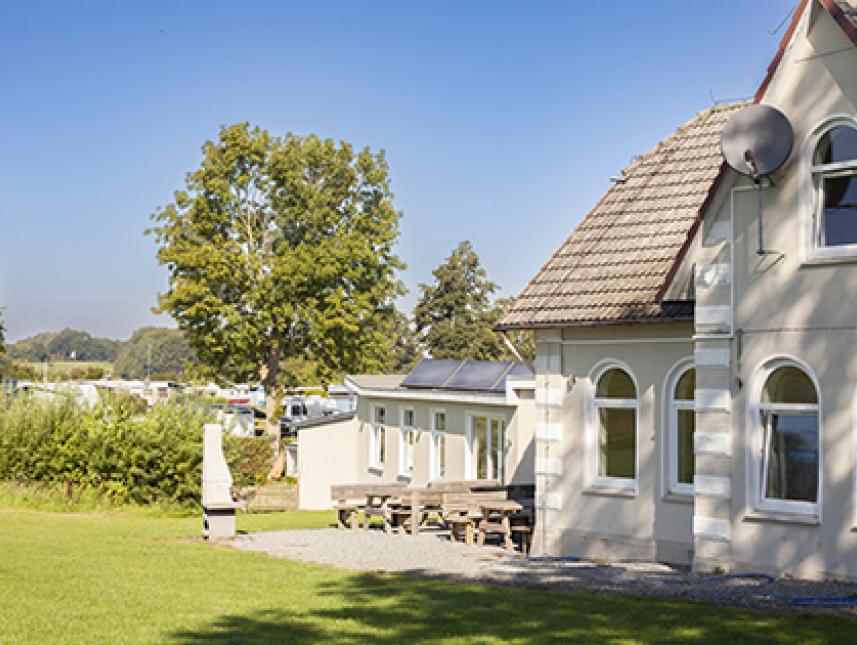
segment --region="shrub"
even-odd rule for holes
[[[17,483],[67,487],[70,497],[84,492],[107,498],[111,503],[145,505],[153,503],[187,507],[198,506],[200,499],[203,424],[212,420],[205,407],[189,399],[158,405],[147,413],[141,410],[139,402],[129,396],[107,395],[92,409],[80,406],[70,397],[43,398],[39,395],[13,397],[0,395],[0,479]],[[270,462],[270,452],[253,441],[225,436],[224,452],[231,467],[236,484],[252,483]]]

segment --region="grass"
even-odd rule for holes
[[[39,642],[109,643],[128,642],[228,643],[277,642],[310,643],[321,641],[393,643],[429,641],[478,643],[511,642],[574,642],[649,643],[653,642],[836,643],[852,640],[857,622],[836,617],[739,611],[672,602],[469,585],[391,575],[362,574],[235,551],[198,542],[200,517],[161,517],[133,512],[87,513],[50,513],[25,510],[0,510],[0,642],[18,643]],[[331,513],[240,515],[238,528],[249,531],[327,526],[334,520]]]

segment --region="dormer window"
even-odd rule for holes
[[[813,145],[811,167],[812,191],[813,197],[812,214],[813,218],[811,255],[818,258],[857,258],[857,122],[847,117],[840,117],[826,124],[812,140]]]

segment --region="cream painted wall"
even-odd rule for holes
[[[355,417],[347,420],[301,429],[298,433],[298,455],[299,507],[304,510],[319,510],[331,508],[330,485],[355,482],[358,475],[357,465],[354,458],[358,448],[358,423]]]
[[[762,102],[779,108],[794,126],[796,144],[790,160],[775,178],[775,186],[764,190],[765,248],[776,253],[757,257],[757,218],[754,192],[729,192],[732,186],[748,184],[732,176],[717,200],[718,208],[706,218],[705,234],[729,221],[734,203],[734,285],[730,288],[697,291],[697,305],[730,305],[734,288],[734,323],[737,340],[731,340],[732,497],[725,509],[730,525],[730,543],[725,555],[727,566],[812,577],[831,576],[857,577],[857,543],[854,478],[857,467],[853,408],[857,378],[857,312],[854,296],[857,291],[857,263],[806,263],[807,211],[803,197],[808,186],[808,172],[801,150],[815,127],[831,115],[842,113],[857,116],[857,51],[826,11],[817,7],[812,24],[806,15]],[[822,405],[822,490],[820,523],[816,527],[773,517],[752,520],[755,491],[751,488],[749,451],[758,449],[757,437],[747,417],[747,390],[755,370],[769,358],[779,355],[790,355],[807,362],[819,380]],[[729,261],[729,242],[701,250],[697,262]]]
[[[601,557],[654,557],[687,563],[691,544],[692,500],[667,501],[662,483],[665,430],[661,403],[665,377],[674,363],[692,356],[691,324],[679,324],[624,327],[620,326],[589,329],[564,329],[562,335],[561,374],[566,383],[561,407],[562,440],[557,448],[562,464],[561,478],[552,490],[559,495],[559,508],[541,512],[543,543],[535,546],[543,553]],[[637,430],[638,490],[635,494],[597,492],[588,485],[587,468],[594,456],[587,448],[585,421],[592,403],[589,376],[594,367],[606,359],[614,359],[627,365],[638,382],[639,413]]]
[[[330,485],[336,483],[386,483],[399,482],[418,487],[426,486],[430,478],[429,466],[431,435],[430,413],[436,409],[446,412],[447,454],[445,480],[467,480],[465,427],[467,415],[486,415],[500,417],[506,421],[504,470],[506,483],[533,483],[532,439],[533,435],[533,392],[522,391],[517,406],[493,405],[362,397],[358,400],[357,415],[350,421],[310,427],[299,431],[299,469],[301,509],[331,508]],[[414,470],[411,478],[400,474],[400,417],[402,408],[414,409],[417,432],[414,459]],[[386,410],[385,464],[379,469],[370,467],[370,439],[372,407],[383,405]]]

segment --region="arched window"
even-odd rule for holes
[[[759,396],[757,417],[760,454],[759,464],[760,506],[767,510],[814,514],[818,513],[820,433],[819,402],[818,393],[814,382],[800,366],[782,361],[769,367]]]
[[[846,116],[832,120],[811,139],[812,147],[811,173],[813,200],[812,214],[813,218],[813,248],[816,255],[832,257],[857,254],[857,123]]]
[[[636,479],[636,453],[637,389],[634,381],[628,373],[619,367],[611,367],[599,375],[596,384],[594,401],[598,431],[597,474],[598,483],[626,485]]]
[[[695,465],[694,452],[695,410],[694,400],[695,388],[695,370],[691,364],[678,372],[677,376],[668,383],[669,393],[668,407],[666,411],[668,418],[668,446],[669,454],[667,459],[669,476],[669,492],[684,494],[693,494],[693,482]]]

